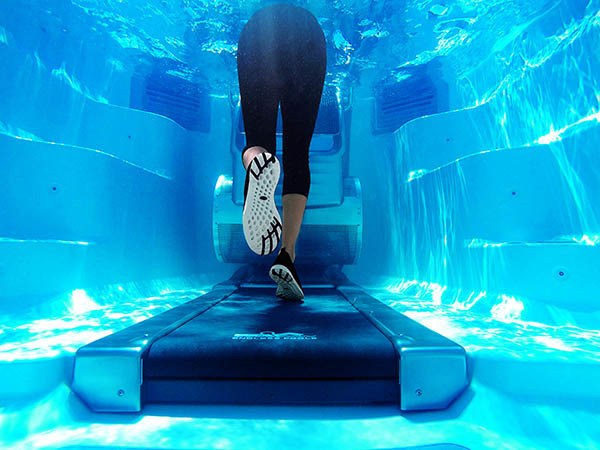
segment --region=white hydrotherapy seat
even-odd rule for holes
[[[357,178],[348,176],[348,125],[350,113],[349,100],[344,100],[337,87],[325,86],[309,154],[311,174],[311,187],[301,233],[297,245],[298,262],[321,265],[350,264],[356,260],[360,251],[362,239],[362,197],[360,183]],[[232,173],[220,175],[215,187],[213,209],[213,242],[217,258],[223,262],[247,263],[260,258],[249,249],[244,239],[242,225],[243,196],[245,172],[241,163],[241,153],[246,143],[240,104],[237,99],[232,101],[232,118],[234,122],[231,139]],[[281,160],[282,130],[279,116],[277,131],[277,155]],[[276,204],[281,208],[282,176],[276,190]]]

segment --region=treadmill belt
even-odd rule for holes
[[[306,289],[306,300],[303,304],[283,301],[273,297],[273,288],[241,288],[232,295],[152,344],[144,362],[144,379],[196,380],[201,379],[333,379],[340,380],[363,379],[383,379],[398,380],[398,360],[391,342],[334,289]]]

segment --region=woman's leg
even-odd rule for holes
[[[295,246],[300,230],[307,201],[307,197],[300,194],[287,194],[283,196],[283,217],[282,240],[282,248],[285,248],[293,263],[295,260]]]
[[[261,153],[266,152],[266,148],[259,146],[253,146],[251,147],[246,147],[242,154],[242,162],[245,169],[247,170],[252,160]]]
[[[274,251],[279,244],[281,233],[281,219],[274,200],[274,193],[280,174],[279,163],[275,157],[276,145],[276,125],[279,100],[279,79],[273,65],[268,63],[273,60],[272,48],[265,46],[265,28],[258,20],[251,18],[243,30],[239,40],[237,60],[242,112],[246,137],[246,145],[242,154],[242,161],[247,171],[244,190],[244,205],[242,217],[244,236],[250,248],[257,254],[265,255]]]
[[[284,173],[283,196],[283,221],[282,244],[294,262],[295,258],[295,246],[300,230],[310,188],[309,150],[315,126],[323,89],[326,70],[326,52],[324,35],[316,19],[305,10],[306,16],[300,23],[298,42],[288,56],[290,63],[286,84],[282,94],[281,103],[283,126],[283,165]]]
[[[237,60],[238,76],[240,91],[242,113],[246,140],[246,145],[243,153],[253,147],[260,147],[274,155],[276,150],[276,125],[279,100],[278,87],[279,83],[277,75],[272,67],[273,56],[263,44],[264,37],[260,34],[264,32],[260,25],[251,19],[246,25],[242,31],[238,45]],[[243,165],[248,167],[249,161]],[[254,148],[253,153],[257,153]]]
[[[320,103],[326,69],[326,56],[324,35],[315,17],[309,11],[290,5],[275,5],[268,10],[270,15],[278,19],[272,21],[278,27],[277,36],[278,60],[276,65],[281,84],[280,97],[283,125],[283,164],[284,170],[283,193],[283,216],[282,249],[271,267],[269,275],[278,285],[276,296],[286,299],[297,301],[304,299],[304,292],[294,265],[296,240],[299,234],[310,188],[309,149]]]

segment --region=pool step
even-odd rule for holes
[[[530,340],[524,343],[522,351],[517,354],[509,354],[500,347],[483,351],[469,352],[473,368],[473,382],[475,386],[481,384],[517,399],[521,402],[558,404],[570,409],[593,409],[597,411],[597,405],[600,400],[600,392],[597,388],[597,381],[600,377],[600,360],[591,360],[573,361],[573,352],[583,352],[585,348],[590,353],[590,346],[581,345],[581,349],[574,347],[570,350],[554,349],[552,345],[562,345],[561,340],[538,336],[528,330],[521,332],[530,336]],[[548,345],[533,350],[530,341],[547,339]]]
[[[534,243],[480,243],[472,242],[467,244],[464,263],[480,267],[480,271],[472,271],[481,277],[479,287],[481,291],[500,293],[518,298],[529,299],[564,308],[573,311],[589,311],[600,310],[600,296],[596,285],[600,279],[600,244],[590,244],[556,241]],[[462,266],[457,260],[455,265]],[[469,281],[464,280],[466,286]]]
[[[404,275],[407,279],[426,280],[474,290],[485,290],[535,298],[555,304],[584,309],[594,304],[593,292],[598,273],[589,268],[582,271],[582,261],[597,261],[597,247],[581,246],[575,240],[600,235],[600,205],[593,200],[600,189],[600,180],[596,168],[600,163],[595,143],[600,142],[600,125],[593,125],[563,141],[548,144],[483,152],[459,159],[441,168],[417,175],[402,185],[394,196],[395,208],[403,213],[396,253],[401,256]],[[551,278],[563,267],[576,268],[573,281],[564,281],[570,277]],[[570,242],[561,241],[561,236],[573,236]],[[477,243],[491,243],[478,250]],[[492,243],[508,243],[500,247]],[[507,262],[500,266],[503,257]]]
[[[176,178],[188,162],[191,148],[197,146],[197,135],[188,131],[169,118],[153,113],[111,104],[105,99],[93,96],[82,87],[74,76],[63,68],[49,71],[38,58],[25,54],[16,46],[0,46],[0,56],[12,70],[0,72],[0,91],[3,101],[0,105],[0,131],[12,135],[16,134],[44,142],[59,143],[101,151],[156,173]],[[111,81],[116,83],[116,76],[122,79],[118,81],[129,90],[131,74],[124,70],[115,70],[110,75]],[[113,93],[113,97],[124,105],[128,105],[129,98]],[[88,57],[82,59],[92,61],[104,59],[101,54],[92,57],[88,52]],[[90,53],[102,52],[106,50],[96,46],[87,49]],[[40,32],[36,27],[32,32]],[[27,73],[26,80],[21,78]]]
[[[6,187],[0,200],[2,219],[0,223],[0,236],[13,236],[40,239],[60,239],[72,241],[90,241],[101,242],[112,238],[125,239],[132,236],[128,232],[130,228],[136,228],[135,233],[145,233],[151,235],[159,231],[158,227],[165,226],[164,216],[172,211],[176,192],[175,185],[170,179],[159,176],[140,167],[101,152],[67,145],[46,143],[14,138],[0,134],[0,171]]]
[[[72,246],[67,248],[89,254],[93,264],[86,266],[86,280],[91,283],[115,281],[115,274],[120,274],[122,282],[141,275],[144,279],[190,273],[194,249],[187,240],[192,226],[191,210],[181,206],[191,204],[187,193],[182,191],[177,183],[170,179],[104,153],[78,147],[19,139],[0,134],[0,174],[5,182],[5,188],[0,199],[0,236],[24,241],[22,252],[37,252],[34,248],[42,248],[38,264],[40,269],[53,249],[62,248],[55,242],[94,242],[94,247]],[[12,296],[11,292],[3,291],[0,296]]]
[[[505,134],[496,126],[492,108],[489,104],[483,104],[478,106],[435,114],[410,121],[393,133],[400,165],[398,167],[405,180],[411,173],[424,172],[435,170],[461,158],[484,151],[509,147]]]
[[[418,241],[432,242],[442,239],[447,235],[459,241],[478,239],[503,242],[534,242],[551,240],[564,235],[581,235],[600,231],[600,204],[592,200],[600,189],[600,180],[595,169],[600,162],[595,143],[600,143],[600,125],[560,143],[490,151],[462,158],[436,170],[414,177],[399,187],[397,206],[410,220],[404,221],[412,230]]]

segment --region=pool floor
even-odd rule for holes
[[[278,449],[283,448],[386,449],[447,443],[474,449],[600,449],[600,389],[597,382],[600,377],[600,331],[573,324],[542,323],[509,314],[489,311],[506,300],[492,299],[487,306],[467,307],[456,298],[452,301],[396,289],[374,289],[369,292],[383,302],[462,345],[468,352],[472,383],[468,390],[445,411],[402,413],[395,407],[297,407],[195,406],[149,405],[139,414],[93,414],[69,388],[73,356],[79,346],[201,295],[211,288],[197,279],[160,282],[152,286],[118,285],[98,290],[76,291],[56,296],[25,314],[3,316],[0,349],[3,384],[0,411],[0,446],[13,449],[70,448],[184,449],[211,448]]]

